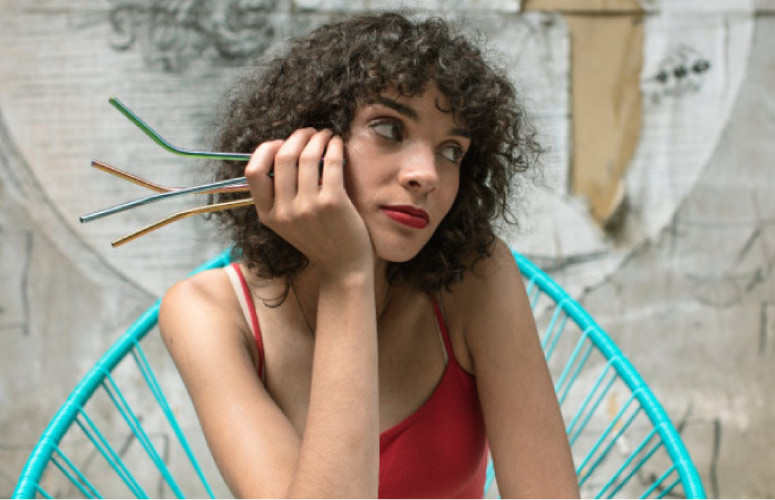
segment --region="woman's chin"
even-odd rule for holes
[[[429,227],[418,229],[412,228],[408,229],[401,226],[383,216],[375,222],[365,219],[376,257],[388,262],[400,263],[412,260],[428,242],[433,234],[435,227]]]
[[[405,242],[374,242],[375,253],[378,258],[388,262],[399,263],[407,262],[415,257],[422,248],[422,245],[413,245],[413,244]]]

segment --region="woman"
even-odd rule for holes
[[[227,269],[204,272],[175,285],[164,297],[160,314],[162,336],[188,388],[216,462],[234,495],[257,497],[481,497],[488,447],[493,456],[501,494],[506,497],[578,496],[578,488],[560,414],[518,270],[506,245],[494,236],[491,222],[504,213],[512,174],[525,169],[537,151],[507,79],[486,65],[477,49],[438,20],[414,23],[394,13],[326,25],[292,44],[287,53],[242,85],[233,98],[216,146],[221,150],[253,153],[245,172],[256,207],[224,215],[241,262]],[[244,165],[224,163],[218,177],[238,177]]]

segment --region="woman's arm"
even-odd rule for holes
[[[328,280],[321,283],[308,414],[294,479],[289,490],[292,497],[376,497],[378,490],[379,462],[379,426],[378,363],[373,274],[367,276],[353,277],[346,281]]]
[[[189,391],[216,463],[234,495],[240,497],[359,497],[376,496],[378,476],[378,434],[377,359],[373,295],[368,280],[330,283],[321,292],[309,408],[304,435],[300,436],[266,390],[257,376],[245,335],[234,318],[242,318],[238,306],[224,307],[229,302],[236,304],[236,300],[226,296],[234,293],[223,272],[210,271],[175,285],[163,298],[159,321],[163,338]]]
[[[270,397],[257,376],[243,330],[248,327],[239,324],[234,318],[242,318],[239,310],[225,305],[237,300],[224,272],[217,270],[202,273],[175,285],[164,295],[159,315],[159,324],[162,337],[190,394],[209,446],[220,471],[233,494],[238,497],[254,496],[281,497],[286,495],[298,456],[300,438],[288,419]]]
[[[473,272],[468,274],[455,301],[465,312],[463,323],[464,338],[471,354],[501,497],[579,497],[579,492],[571,454],[552,382],[545,360],[519,270],[507,246],[498,239],[490,257],[477,264]]]
[[[343,145],[341,138],[331,136],[331,132],[300,129],[284,141],[271,141],[258,147],[245,171],[261,221],[306,255],[319,280],[314,352],[307,418],[303,435],[299,435],[256,377],[244,339],[234,321],[242,315],[233,308],[224,307],[227,284],[218,285],[211,274],[193,278],[172,288],[163,301],[159,321],[166,343],[191,394],[213,454],[228,484],[237,496],[368,497],[377,496],[379,468],[379,428],[377,348],[373,252],[366,228],[344,189],[342,173]],[[319,161],[326,150],[322,179],[319,175]]]

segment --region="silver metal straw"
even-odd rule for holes
[[[179,196],[198,193],[210,190],[228,186],[247,183],[246,177],[240,177],[207,184],[174,190],[169,192],[151,195],[81,216],[79,219],[81,223],[89,222],[106,216],[121,212],[140,206]]]

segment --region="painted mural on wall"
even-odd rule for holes
[[[706,81],[712,64],[698,49],[688,45],[681,45],[671,49],[665,56],[660,63],[656,74],[646,78],[644,82],[645,92],[651,99],[657,102],[666,97],[680,97],[688,93],[695,93],[700,92],[703,85]]]
[[[46,383],[66,394],[77,375],[51,383],[65,367],[54,360],[60,352],[74,353],[81,374],[110,342],[103,332],[116,333],[165,288],[222,248],[212,224],[196,218],[177,223],[116,250],[108,242],[173,211],[191,206],[183,200],[81,225],[78,216],[146,193],[89,167],[95,157],[168,186],[194,184],[207,176],[198,162],[165,154],[107,104],[108,97],[117,96],[176,145],[207,150],[216,107],[232,81],[295,34],[343,14],[338,10],[299,9],[278,0],[179,1],[108,0],[95,7],[75,6],[57,12],[24,8],[24,3],[7,0],[0,25],[0,151],[0,283],[0,332],[5,370],[0,405],[14,404],[31,413],[11,415],[30,427],[0,417],[0,457],[5,457],[0,491],[8,491],[28,443],[35,440],[45,418],[33,415],[32,409],[51,415],[56,401],[41,409]],[[731,119],[742,86],[753,70],[747,66],[754,37],[754,16],[715,11],[700,16],[653,12],[645,17],[642,78],[642,129],[638,146],[622,180],[626,188],[626,210],[616,232],[606,231],[590,216],[588,200],[570,195],[572,136],[570,38],[561,14],[505,12],[487,8],[446,14],[464,22],[466,29],[483,31],[494,56],[504,64],[532,110],[546,148],[543,178],[520,191],[527,201],[520,204],[520,229],[503,228],[504,239],[552,272],[573,295],[589,298],[620,331],[629,332],[645,321],[656,331],[666,331],[665,324],[689,331],[672,308],[660,324],[635,305],[643,296],[628,297],[622,276],[643,280],[653,267],[680,260],[681,269],[657,282],[663,297],[690,297],[691,308],[708,307],[723,319],[735,308],[747,308],[755,296],[756,350],[764,360],[774,352],[775,298],[767,289],[775,264],[773,230],[769,201],[750,196],[743,202],[722,201],[730,217],[719,222],[702,219],[704,201],[720,199],[712,189],[698,187]],[[673,411],[682,416],[693,405],[685,428],[700,449],[700,463],[713,465],[717,492],[731,496],[750,493],[726,489],[718,451],[703,449],[704,442],[733,446],[723,439],[745,425],[721,398],[705,397],[712,387],[668,390],[671,374],[682,377],[684,367],[656,379],[674,399]],[[691,237],[712,223],[725,230],[710,253]],[[23,362],[11,358],[22,349],[30,353],[38,373],[23,380],[14,380]],[[635,352],[648,341],[625,336],[622,341]],[[63,316],[79,327],[64,335],[58,330]],[[699,327],[721,337],[724,326],[703,323]],[[697,354],[686,359],[697,369],[707,362]],[[644,359],[645,368],[661,372],[659,361]],[[734,400],[739,408],[748,409],[742,397]],[[51,287],[51,275],[63,284]],[[680,350],[678,339],[666,343]],[[26,436],[18,443],[7,436]]]
[[[237,64],[259,56],[270,46],[278,33],[275,24],[285,21],[272,16],[278,9],[279,0],[265,0],[249,2],[238,0],[215,2],[197,0],[156,2],[151,0],[112,0],[108,17],[112,30],[110,44],[114,49],[122,51],[133,49],[141,51],[148,67],[170,72],[184,72],[193,60],[205,57],[209,60]]]

